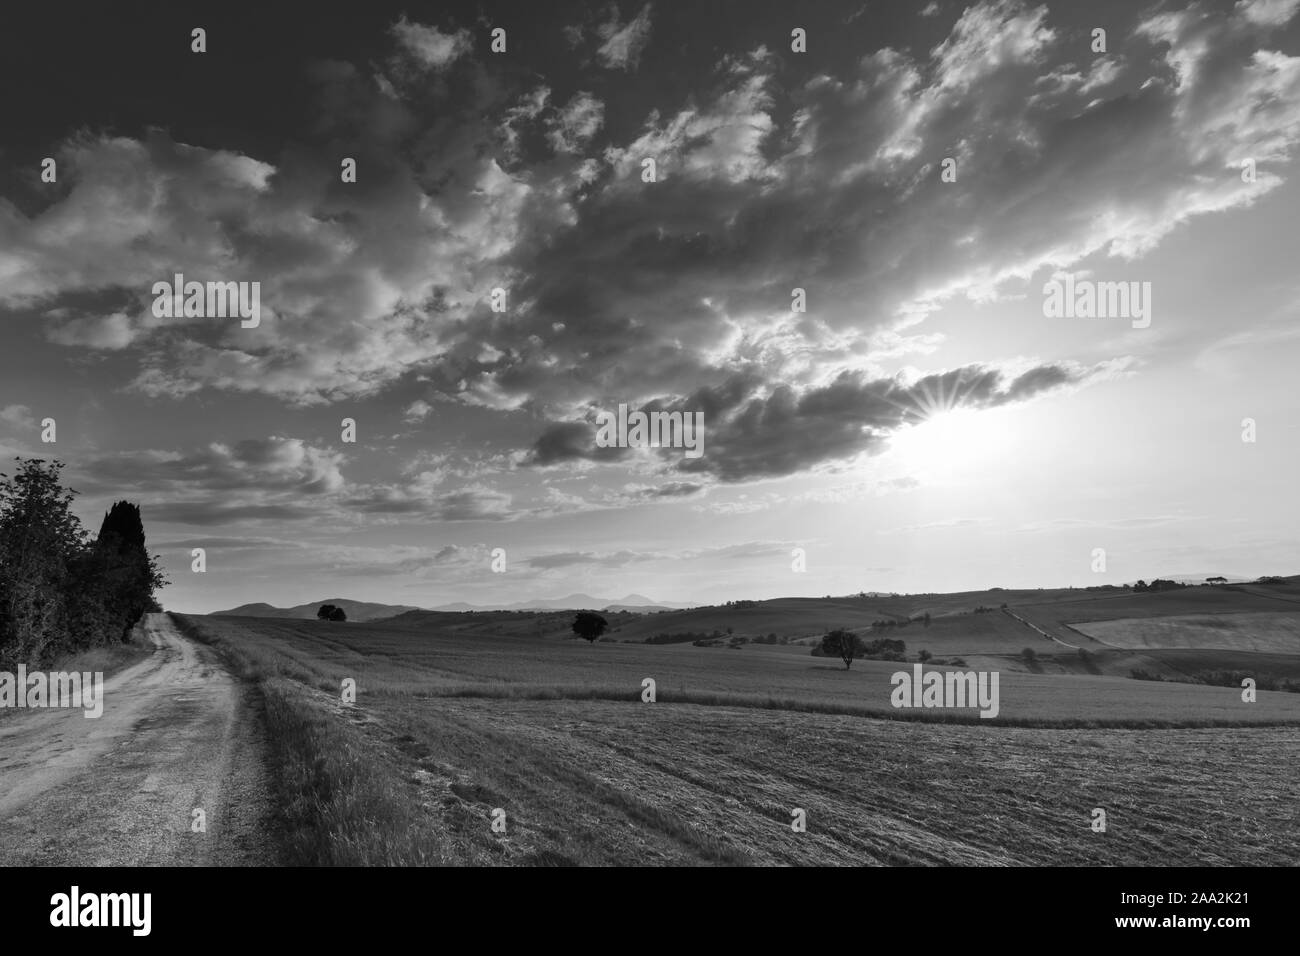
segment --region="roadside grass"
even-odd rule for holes
[[[105,680],[147,659],[154,651],[154,645],[145,638],[141,628],[134,628],[129,641],[102,645],[63,654],[38,669],[42,672],[61,672],[102,673]],[[16,708],[0,707],[0,722],[24,712]]]
[[[288,864],[309,866],[436,865],[473,862],[465,854],[454,853],[421,815],[410,785],[397,770],[398,765],[324,699],[310,690],[313,674],[289,663],[286,658],[260,644],[216,635],[191,618],[168,612],[184,635],[214,647],[241,677],[253,683],[263,697],[272,762],[286,829],[284,836]]]
[[[131,640],[93,647],[56,658],[51,664],[40,669],[44,671],[61,671],[102,672],[105,679],[146,659],[154,652],[154,645],[143,637],[141,629],[133,630]]]

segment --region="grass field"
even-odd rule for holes
[[[1177,615],[1149,618],[1124,618],[1116,620],[1077,622],[1072,627],[1089,637],[1113,647],[1128,648],[1195,648],[1300,654],[1300,612],[1244,612],[1235,614],[1195,615]]]
[[[891,674],[912,669],[912,663],[859,660],[847,671],[838,659],[811,657],[807,647],[696,648],[689,645],[630,645],[420,632],[374,623],[341,626],[318,622],[199,617],[205,631],[248,644],[271,671],[335,693],[344,677],[355,680],[360,693],[387,696],[584,699],[639,702],[643,678],[655,679],[659,701],[742,706],[911,719],[918,717],[948,722],[1023,723],[1040,725],[1189,726],[1225,723],[1300,723],[1300,695],[1269,692],[1247,706],[1232,689],[1135,682],[1126,678],[1058,673],[1031,673],[1017,656],[970,656],[968,667],[1000,671],[1000,715],[990,722],[971,711],[905,711],[890,706]],[[1077,656],[1063,649],[1060,658],[1073,664]],[[1040,670],[1056,659],[1043,656]]]
[[[748,645],[738,649],[577,642],[403,626],[218,618],[180,619],[190,632],[218,646],[265,693],[294,860],[303,863],[604,864],[608,863],[837,864],[1294,864],[1300,833],[1290,779],[1276,771],[1300,758],[1300,695],[1261,692],[1257,704],[1243,704],[1238,690],[1067,673],[1030,673],[1021,662],[1001,658],[1001,716],[983,721],[972,711],[895,711],[888,705],[889,673],[912,665],[858,660],[851,670],[799,647]],[[345,677],[357,681],[357,703],[345,707],[338,692]],[[1108,832],[1094,834],[1089,825],[1095,806],[1108,812]],[[788,826],[794,807],[807,811],[808,832],[796,833]],[[658,702],[641,703],[641,680],[656,679]],[[505,810],[506,832],[492,833],[491,813]]]

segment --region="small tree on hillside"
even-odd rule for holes
[[[839,655],[844,662],[847,670],[850,668],[853,659],[862,655],[865,650],[865,646],[859,637],[851,632],[843,629],[835,629],[823,636],[821,647],[822,652],[827,656]]]
[[[331,612],[328,619],[333,622],[341,622],[347,620],[345,612],[343,608],[335,606]]]
[[[587,611],[579,611],[572,624],[572,629],[574,633],[590,642],[595,642],[608,627],[608,621],[598,613]]]
[[[332,620],[331,615],[339,609],[335,605],[329,604],[325,604],[318,609],[317,616],[319,620]]]

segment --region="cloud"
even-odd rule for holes
[[[338,188],[338,172],[317,152],[293,152],[278,167],[233,153],[186,146],[155,132],[142,141],[79,135],[64,145],[59,176],[69,184],[65,196],[31,218],[0,199],[0,308],[47,307],[47,336],[66,347],[130,352],[141,364],[132,387],[151,396],[181,397],[206,388],[276,395],[301,405],[372,394],[413,366],[440,355],[472,316],[486,312],[487,293],[509,273],[494,262],[510,247],[529,189],[473,145],[494,135],[487,123],[467,122],[456,135],[469,138],[461,148],[450,135],[436,161],[420,172],[403,165],[395,138],[408,134],[400,127],[381,132],[359,159],[365,188]],[[262,314],[258,329],[242,329],[237,321],[213,318],[153,319],[151,286],[178,273],[191,280],[260,281]],[[75,297],[105,291],[132,304],[107,314],[72,317],[64,305]],[[328,84],[347,86],[351,97],[370,104],[386,99],[353,70],[328,73]],[[440,198],[432,198],[418,179],[426,174],[447,188]],[[465,370],[478,367],[481,343]]]
[[[897,378],[872,379],[846,370],[829,384],[800,391],[785,385],[765,388],[736,377],[722,387],[706,387],[675,403],[646,406],[643,410],[704,414],[704,455],[685,459],[680,449],[654,449],[663,459],[674,461],[677,471],[706,475],[728,483],[787,476],[885,449],[889,435],[906,425],[918,423],[933,413],[952,408],[990,409],[1019,402],[1065,387],[1116,374],[1116,364],[1107,362],[1089,368],[1063,363],[1040,364],[1014,374],[998,368],[973,365],[921,377],[908,384]],[[586,422],[564,422],[548,427],[519,462],[524,466],[549,466],[568,461],[609,461],[631,453],[629,449],[596,446],[594,426]]]
[[[202,526],[225,526],[243,523],[270,521],[299,521],[320,517],[320,511],[311,507],[291,504],[227,504],[219,501],[200,499],[146,504],[142,510],[147,513],[147,520]]]
[[[1027,11],[1017,0],[1003,0],[972,5],[966,8],[947,38],[930,52],[937,72],[937,92],[951,90],[964,94],[974,91],[975,84],[987,78],[1019,72],[1016,68],[1039,63],[1057,35],[1044,23],[1049,9],[1042,5]]]
[[[531,557],[525,562],[530,566],[543,569],[550,569],[583,565],[595,565],[616,567],[638,562],[656,560],[663,555],[645,554],[623,550],[609,553],[585,552],[563,552]]]
[[[31,410],[27,405],[16,404],[0,408],[0,420],[12,426],[19,428],[30,428],[35,426],[36,422]]]
[[[408,423],[417,423],[423,421],[433,411],[433,406],[421,399],[413,402],[406,408],[403,414],[403,420]]]
[[[331,449],[316,447],[296,438],[273,437],[228,443],[217,442],[189,451],[139,450],[89,458],[78,465],[75,487],[95,495],[126,495],[143,500],[156,520],[203,525],[277,518],[288,520],[315,519],[335,525],[354,520],[357,514],[438,521],[501,520],[517,517],[511,496],[474,482],[452,489],[440,487],[447,475],[467,473],[449,466],[421,470],[396,483],[349,482],[342,473],[343,455]]]
[[[469,485],[453,491],[436,491],[422,476],[413,481],[398,485],[385,484],[356,489],[358,493],[343,501],[347,508],[368,514],[403,516],[415,516],[438,521],[504,520],[513,517],[511,496],[481,485]]]
[[[651,27],[650,17],[652,5],[646,3],[635,18],[624,24],[619,23],[617,7],[611,7],[610,19],[597,27],[597,33],[603,42],[596,52],[596,58],[603,65],[611,69],[634,71],[638,65],[641,54],[650,39]]]
[[[707,486],[700,482],[674,481],[656,485],[630,485],[625,488],[626,492],[634,498],[651,500],[658,499],[674,499],[694,496],[703,492]]]
[[[555,424],[544,431],[521,461],[524,466],[545,466],[582,459],[610,462],[623,458],[629,453],[626,448],[594,446],[595,428],[585,423],[570,422]]]
[[[58,151],[60,175],[72,184],[65,196],[30,220],[4,199],[0,205],[0,306],[19,307],[47,301],[63,292],[111,288],[131,289],[141,303],[152,301],[151,284],[180,271],[207,273],[203,278],[243,278],[232,268],[223,222],[254,206],[266,193],[275,167],[229,151],[198,149],[175,144],[156,131],[143,140],[79,134],[66,141]],[[121,322],[115,332],[102,337],[107,348],[121,348]],[[73,324],[72,329],[88,333],[91,327]]]
[[[548,140],[555,152],[572,153],[580,151],[598,131],[604,122],[604,104],[589,92],[578,92],[548,122]]]
[[[472,49],[473,42],[469,31],[463,29],[452,33],[444,33],[435,26],[429,26],[409,21],[403,15],[390,29],[400,48],[422,68],[438,71],[444,70]]]
[[[109,351],[137,367],[131,387],[149,396],[177,398],[212,390],[269,395],[303,406],[375,396],[415,375],[427,382],[425,397],[569,422],[596,407],[738,394],[753,410],[729,404],[708,430],[742,459],[734,475],[785,474],[801,456],[811,464],[869,450],[884,427],[828,411],[803,446],[777,425],[850,391],[841,374],[884,376],[878,362],[935,349],[942,336],[918,325],[954,296],[989,302],[1024,291],[1035,274],[1099,256],[1138,257],[1188,219],[1255,203],[1274,189],[1300,138],[1300,60],[1271,50],[1271,31],[1294,14],[1294,4],[1242,3],[1230,11],[1154,12],[1087,73],[1058,62],[1069,48],[1046,8],[1003,0],[972,4],[928,52],[885,48],[792,75],[764,48],[724,58],[687,100],[651,111],[639,125],[609,127],[617,77],[578,75],[566,104],[553,107],[546,78],[488,75],[461,50],[458,34],[401,20],[391,36],[398,57],[447,66],[436,78],[391,72],[385,94],[372,68],[329,62],[314,68],[316,142],[295,144],[271,159],[188,145],[155,131],[137,139],[79,134],[63,144],[59,197],[31,215],[0,199],[0,308],[59,310],[46,334],[69,349]],[[151,320],[148,287],[178,270],[197,278],[260,279],[264,319],[255,331],[224,320]],[[543,433],[529,463],[640,461],[615,449],[593,454],[581,423]],[[649,32],[650,5],[625,25],[616,11],[601,27],[606,56],[630,64]],[[786,443],[784,463],[724,443],[745,430]],[[359,182],[340,185],[335,157],[359,152]],[[1008,397],[1062,373],[1041,370],[1021,383],[998,380]],[[1259,181],[1248,185],[1232,172],[1243,155],[1258,159]],[[75,297],[104,294],[121,299],[106,309],[80,311]],[[956,158],[958,183],[939,183],[937,159]],[[487,296],[494,287],[508,288],[510,308],[492,313]],[[661,181],[642,183],[640,160],[658,159]],[[1155,72],[1143,86],[1122,82],[1141,63]],[[792,288],[806,290],[808,313],[790,312]]]
[[[203,548],[207,550],[236,551],[260,551],[305,550],[313,546],[304,541],[278,538],[249,536],[243,537],[218,536],[150,539],[150,546],[162,549],[188,550],[194,548]]]
[[[1292,19],[1300,8],[1300,0],[1238,0],[1234,9],[1235,14],[1255,25],[1274,27],[1283,26]]]
[[[245,491],[268,492],[292,492],[297,495],[323,495],[340,491],[345,484],[339,469],[343,457],[333,450],[314,447],[299,439],[274,437],[264,439],[248,439],[231,444],[215,442],[191,453],[150,450],[123,452],[92,458],[78,468],[92,479],[92,487],[120,487],[152,491],[164,491],[200,487],[209,492]]]
[[[131,345],[136,338],[139,326],[124,313],[119,312],[104,316],[91,316],[71,319],[52,325],[47,333],[50,341],[67,346],[82,346],[110,351],[119,350]]]

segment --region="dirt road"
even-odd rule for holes
[[[278,861],[268,835],[273,809],[265,766],[263,730],[252,695],[226,672],[211,650],[182,637],[165,614],[150,614],[142,626],[156,649],[149,658],[105,680],[103,716],[87,719],[80,708],[21,711],[0,722],[0,865],[273,865]],[[204,810],[206,832],[195,832],[195,809]]]

